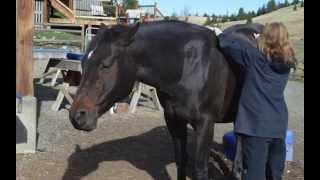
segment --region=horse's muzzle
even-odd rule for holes
[[[87,131],[91,131],[95,129],[96,127],[96,116],[92,113],[89,112],[85,109],[77,109],[79,110],[71,111],[70,110],[69,117],[71,122],[74,128],[80,130]]]

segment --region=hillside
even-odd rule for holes
[[[297,11],[293,11],[293,6],[289,6],[289,7],[279,9],[270,13],[266,14],[253,18],[253,22],[261,23],[264,24],[268,22],[276,21],[280,21],[282,22],[287,26],[289,33],[291,41],[295,49],[296,55],[299,61],[298,69],[296,73],[292,75],[295,76],[294,79],[304,80],[304,8],[298,7]],[[222,24],[220,24],[222,29],[224,29],[232,25],[242,23],[240,24],[246,23],[246,19],[242,21],[237,21],[229,22]]]

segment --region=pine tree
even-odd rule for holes
[[[284,7],[288,7],[290,5],[288,1],[289,0],[285,0],[284,5]]]
[[[237,21],[238,20],[236,15],[234,14],[233,13],[230,17],[230,21]]]
[[[251,17],[255,17],[256,16],[255,11],[252,11],[250,14]]]
[[[175,12],[173,12],[170,18],[172,20],[178,20],[177,13]]]
[[[267,12],[270,12],[276,10],[276,4],[275,0],[269,0],[267,4]]]
[[[258,8],[257,13],[256,15],[259,16],[263,13],[262,12],[261,8]]]
[[[245,19],[246,15],[246,14],[243,8],[241,7],[238,12],[238,19],[240,20]]]
[[[125,10],[130,9],[136,9],[137,8],[139,3],[138,4],[138,0],[123,0],[122,3],[123,6]]]
[[[291,4],[291,5],[295,5],[299,3],[299,0],[293,0]]]
[[[267,10],[264,4],[261,9],[261,14],[266,14],[267,12]]]
[[[217,22],[217,16],[214,14],[212,14],[211,19],[211,21],[213,24]]]

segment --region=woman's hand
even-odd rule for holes
[[[256,39],[261,35],[259,33],[255,33],[253,34],[255,39]]]

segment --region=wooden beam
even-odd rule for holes
[[[16,12],[17,10],[16,17],[16,92],[23,96],[33,96],[34,92],[33,83],[33,58],[32,49],[33,43],[32,45],[34,26],[33,0],[16,0],[17,7]]]
[[[60,12],[65,16],[71,21],[74,22],[75,20],[75,15],[73,11],[67,6],[59,0],[51,0],[51,3],[52,7],[53,7],[58,11]]]
[[[117,19],[113,17],[112,19],[104,19],[88,18],[90,19],[82,18],[77,18],[75,23],[74,24],[78,26],[83,25],[101,25],[99,24],[103,23],[107,25],[112,25],[117,23],[116,20]],[[50,25],[51,23],[58,24],[63,24],[67,25],[68,24],[72,24],[73,22],[69,21],[71,20],[66,19],[54,18],[50,18]]]
[[[155,2],[154,5],[154,17],[156,17],[156,12],[157,6],[157,2]]]
[[[119,6],[117,0],[115,0],[115,18],[118,18],[119,14]]]
[[[115,17],[111,17],[97,16],[76,16],[77,19],[87,19],[102,20],[116,20],[116,18]]]
[[[69,24],[74,23],[72,21],[68,19],[56,18],[50,18],[49,21],[49,23],[64,24]]]
[[[43,3],[43,7],[42,11],[43,17],[43,23],[47,23],[49,19],[48,14],[48,0],[44,0]]]

